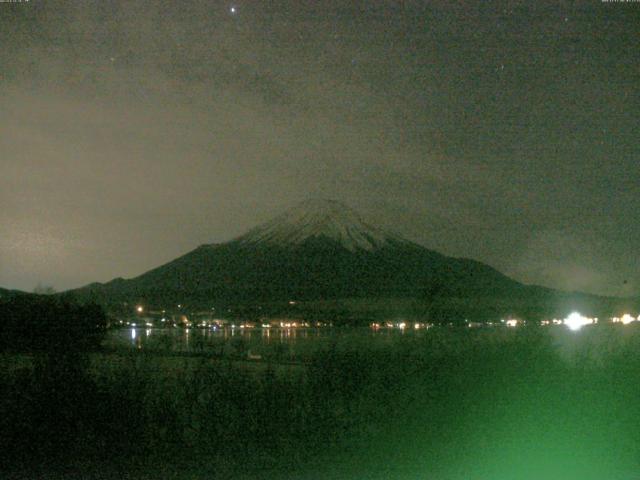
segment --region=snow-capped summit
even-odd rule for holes
[[[310,199],[286,211],[272,220],[253,229],[236,240],[242,243],[267,243],[282,246],[300,244],[309,239],[322,237],[338,242],[345,248],[351,251],[361,250],[372,251],[387,245],[391,240],[402,241],[398,237],[365,223],[355,211],[347,206],[337,201],[320,199]]]

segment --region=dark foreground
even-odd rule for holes
[[[639,479],[640,473],[640,330],[631,325],[624,327],[600,326],[573,333],[563,329],[435,330],[423,336],[397,337],[383,344],[360,341],[356,338],[338,339],[297,368],[196,358],[176,358],[133,352],[121,355],[44,353],[26,356],[4,355],[0,383],[0,450],[2,478],[77,479],[212,479],[217,478],[372,479]]]

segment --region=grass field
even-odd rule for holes
[[[396,336],[375,340],[357,333],[340,335],[307,355],[300,365],[177,357],[140,353],[39,356],[2,356],[0,423],[3,478],[109,478],[198,479],[203,478],[400,479],[635,479],[640,471],[640,332],[636,326],[600,326],[571,332],[563,328],[469,329],[435,329],[422,336]]]

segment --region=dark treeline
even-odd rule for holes
[[[28,295],[24,294],[0,302],[0,350],[20,352],[58,352],[85,351],[99,348],[104,336],[106,325],[106,317],[102,308],[96,304],[81,305],[66,301],[47,295]]]
[[[152,297],[138,296],[127,299],[126,305],[106,303],[105,308],[113,318],[125,318],[133,316],[135,305],[144,305],[146,310],[167,311],[169,316],[173,314],[185,314],[189,317],[196,312],[215,312],[214,316],[236,321],[256,321],[285,318],[315,322],[330,323],[336,326],[366,326],[373,322],[395,321],[399,319],[409,322],[427,322],[437,325],[464,325],[468,322],[494,323],[504,319],[513,318],[534,323],[544,320],[561,319],[576,311],[589,317],[595,317],[603,321],[629,313],[635,316],[640,310],[640,300],[631,298],[600,297],[578,293],[556,292],[541,288],[537,292],[524,299],[516,296],[505,298],[488,296],[467,298],[459,297],[434,297],[429,299],[405,298],[364,298],[324,299],[309,301],[254,303],[241,304],[216,302],[205,297],[191,303],[178,296],[172,301]],[[179,304],[183,307],[179,310],[175,308]],[[529,291],[537,291],[532,286]]]
[[[50,295],[22,294],[3,299],[0,303],[0,357],[8,364],[3,364],[0,385],[0,471],[8,472],[18,464],[33,466],[56,465],[57,459],[70,455],[76,443],[90,441],[85,436],[86,430],[82,427],[99,406],[87,403],[95,399],[96,384],[88,375],[89,358],[86,353],[99,350],[105,334],[106,317],[102,307],[95,305],[81,305],[61,300]],[[12,360],[22,366],[16,370],[6,369]],[[35,479],[33,470],[26,477]]]

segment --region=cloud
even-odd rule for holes
[[[452,255],[477,258],[526,281],[615,291],[625,275],[625,292],[640,279],[625,260],[633,254],[639,226],[630,221],[640,201],[633,193],[636,144],[632,103],[625,100],[632,84],[628,70],[607,67],[618,58],[632,64],[625,36],[609,37],[619,47],[610,51],[589,30],[591,23],[571,23],[582,29],[590,59],[575,70],[565,66],[564,52],[549,45],[565,45],[563,25],[550,25],[546,16],[505,18],[491,8],[470,16],[469,5],[440,7],[417,2],[394,6],[386,4],[246,3],[239,15],[231,16],[226,5],[207,2],[34,2],[0,19],[0,86],[2,174],[0,184],[2,225],[21,225],[39,239],[51,237],[51,252],[63,250],[57,239],[68,239],[76,259],[69,257],[59,289],[87,281],[139,274],[202,243],[224,241],[309,196],[330,197],[349,203],[368,216],[419,242]],[[20,265],[31,265],[32,273],[19,273],[21,285],[47,280],[45,268],[28,261],[29,249],[15,241],[11,256],[3,251],[0,281],[11,285]],[[584,234],[591,229],[609,241],[606,254]],[[565,234],[586,245],[578,252],[563,240]],[[551,35],[553,42],[540,41],[540,33]],[[617,87],[600,94],[610,80]]]

